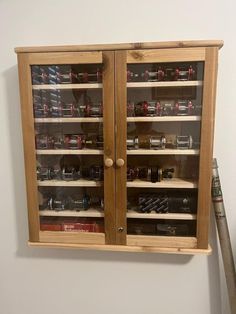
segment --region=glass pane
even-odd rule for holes
[[[127,71],[127,205],[127,230],[128,234],[160,236],[196,236],[197,197],[198,193],[197,189],[198,179],[201,118],[203,74],[204,62],[163,63],[127,64]]]
[[[35,122],[35,141],[37,160],[37,172],[39,205],[40,225],[41,231],[47,231],[104,232],[104,225],[103,154],[103,118],[102,79],[101,64],[73,64],[71,65],[36,65],[31,67],[33,90],[33,106]]]

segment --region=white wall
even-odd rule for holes
[[[235,97],[236,49],[235,31],[236,27],[234,1],[202,0],[195,2],[186,0],[172,1],[105,0],[95,1],[70,0],[64,1],[0,0],[0,113],[1,183],[0,256],[0,314],[48,314],[54,313],[61,314],[70,313],[93,314],[111,313],[144,314],[148,313],[163,314],[229,314],[223,271],[221,271],[220,250],[217,245],[215,226],[212,226],[211,236],[214,253],[211,257],[201,256],[192,257],[171,255],[100,252],[40,249],[28,248],[26,244],[28,235],[27,228],[25,186],[19,98],[16,58],[13,49],[17,46],[96,43],[130,42],[199,39],[223,39],[226,43],[220,53],[216,120],[215,151],[219,164],[233,247],[236,255],[236,216],[233,212],[236,204],[235,136],[236,130],[236,101]]]

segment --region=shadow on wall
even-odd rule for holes
[[[211,313],[214,314],[222,314],[221,308],[222,309],[221,289],[220,276],[219,257],[218,244],[217,240],[218,236],[216,230],[216,226],[214,214],[213,210],[212,208],[211,215],[210,234],[210,238],[209,242],[210,242],[213,250],[213,254],[208,257],[208,267],[209,287],[210,303]]]
[[[17,237],[16,241],[17,245],[16,257],[37,258],[45,258],[71,260],[94,260],[95,262],[104,261],[108,262],[113,261],[136,263],[174,264],[183,265],[190,262],[193,257],[188,255],[139,253],[117,252],[87,251],[75,249],[67,249],[37,248],[31,248],[27,246],[28,236],[27,213],[26,195],[24,173],[23,149],[22,140],[20,112],[20,101],[18,85],[18,78],[17,65],[4,72],[6,84],[9,124],[9,135],[11,154],[11,161],[12,173],[14,176],[14,195],[15,225]],[[209,286],[211,301],[211,314],[221,314],[219,267],[217,245],[215,228],[211,228],[212,232],[213,255],[208,258],[209,272]],[[15,85],[15,89],[11,88]]]

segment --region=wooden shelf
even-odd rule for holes
[[[44,239],[48,242],[38,242],[28,241],[28,245],[31,247],[54,248],[72,249],[89,250],[109,251],[126,252],[149,253],[162,253],[166,254],[197,255],[209,255],[212,253],[212,249],[209,244],[207,249],[190,248],[186,248],[178,247],[180,248],[162,247],[146,246],[128,245],[105,245],[89,244],[91,245],[80,243],[81,244],[74,243],[68,244],[70,243],[63,243],[63,241],[55,243],[56,242],[51,242],[50,243],[48,239]]]
[[[101,117],[76,117],[72,118],[35,118],[34,121],[36,123],[101,123],[103,122],[103,118]]]
[[[96,89],[104,87],[102,83],[87,83],[89,84],[83,83],[85,84],[81,83],[83,84],[48,84],[32,85],[33,90],[40,90],[44,89],[48,90],[55,89]]]
[[[37,181],[39,187],[40,186],[48,186],[69,187],[98,187],[102,186],[103,182],[89,180],[79,179],[80,180],[72,181],[49,180],[41,181]]]
[[[185,189],[193,188],[197,188],[197,183],[189,179],[186,179],[174,178],[172,179],[167,179],[163,180],[160,182],[153,183],[148,181],[136,180],[129,182],[128,180],[127,185],[127,187],[142,188],[175,188],[179,189],[180,188],[182,189],[187,188]]]
[[[103,155],[103,150],[92,149],[70,150],[72,149],[67,150],[63,149],[52,149],[50,150],[36,150],[36,154],[39,155]]]
[[[164,149],[160,150],[148,149],[138,149],[136,150],[127,150],[127,155],[199,155],[199,150],[197,149]]]
[[[201,116],[156,116],[154,117],[127,117],[127,122],[133,123],[138,122],[173,122],[196,121],[201,121]]]
[[[104,212],[102,209],[90,208],[92,209],[78,211],[68,210],[61,211],[49,210],[45,210],[39,211],[39,215],[41,216],[45,216],[62,217],[104,217]]]
[[[203,81],[162,81],[158,82],[128,82],[126,86],[128,87],[126,88],[144,88],[161,87],[177,87],[196,86],[201,86],[203,85]]]
[[[104,217],[104,212],[102,209],[98,209],[92,208],[94,209],[83,210],[79,211],[67,210],[62,211],[46,210],[39,211],[39,215],[41,216],[54,217],[93,217],[95,218]],[[127,214],[127,218],[144,219],[152,219],[185,220],[196,220],[196,215],[194,214],[168,213],[160,214],[154,212],[148,213],[138,213],[137,211],[133,210],[128,210]]]
[[[127,218],[146,219],[162,219],[185,220],[196,220],[196,215],[194,214],[174,213],[158,213],[154,212],[148,213],[140,213],[134,210],[128,210],[127,213]]]

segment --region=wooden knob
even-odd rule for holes
[[[104,161],[106,167],[112,167],[113,165],[113,160],[109,158],[105,159],[105,163]]]
[[[120,158],[116,160],[116,164],[119,168],[120,167],[124,166],[124,162],[125,163],[123,159]]]

